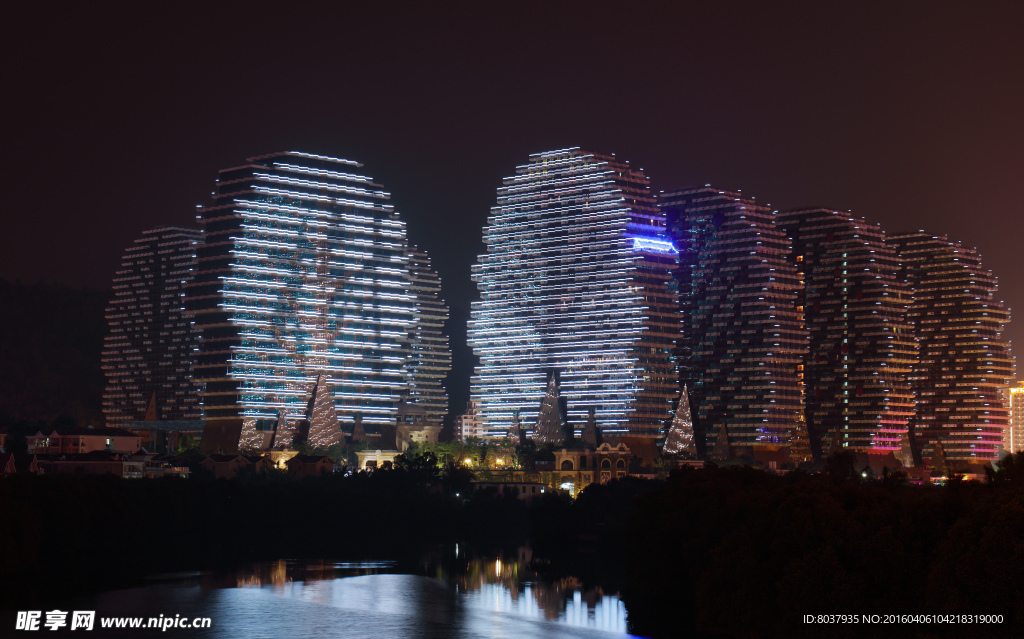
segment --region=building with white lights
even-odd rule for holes
[[[202,408],[207,423],[202,448],[212,451],[237,449],[243,426],[256,442],[260,431],[302,431],[294,425],[307,417],[314,387],[333,399],[333,406],[320,406],[320,413],[350,425],[358,414],[369,430],[396,421],[398,401],[410,391],[409,364],[418,318],[405,225],[388,202],[390,195],[360,171],[358,162],[305,153],[291,152],[249,158],[244,165],[220,171],[211,205],[201,207],[198,217],[207,238],[199,253],[195,280],[187,287],[189,306],[203,334],[194,373],[202,388]],[[333,425],[313,425],[309,444],[317,431],[336,439]]]
[[[448,398],[443,382],[451,369],[452,361],[448,338],[443,331],[445,322],[448,318],[448,309],[441,296],[441,280],[432,268],[428,254],[411,245],[408,252],[409,270],[417,315],[417,321],[409,364],[410,400],[425,409],[431,422],[441,423],[448,410]]]
[[[914,394],[908,377],[917,359],[917,344],[908,315],[911,297],[907,284],[897,276],[901,266],[893,248],[885,243],[885,235],[880,226],[840,211],[817,208],[780,212],[776,219],[792,240],[796,266],[804,282],[797,301],[809,334],[810,348],[804,367],[806,421],[814,455],[829,454],[831,441],[841,441],[845,448],[876,454],[896,453],[915,411]]]
[[[902,275],[909,283],[913,296],[909,314],[919,346],[919,360],[912,368],[910,380],[916,395],[916,414],[911,427],[923,459],[930,459],[938,439],[949,460],[996,460],[1009,430],[1009,413],[999,392],[1011,382],[1014,365],[1008,342],[1001,334],[1010,316],[1002,302],[996,299],[997,281],[990,271],[983,268],[977,251],[945,238],[919,232],[891,236],[888,241],[897,249],[903,268]]]
[[[107,423],[113,426],[135,421],[178,420],[197,420],[200,412],[197,389],[192,379],[192,363],[199,336],[185,311],[185,287],[193,278],[197,250],[203,241],[199,230],[166,227],[146,231],[124,253],[121,266],[114,279],[112,300],[106,311],[108,329],[102,354],[102,365],[107,381],[103,399],[103,407]]]
[[[518,410],[523,428],[531,428],[536,421],[549,370],[558,372],[571,426],[579,430],[592,408],[603,432],[657,437],[668,423],[678,386],[672,351],[678,330],[678,302],[671,277],[678,255],[665,233],[665,224],[643,172],[613,157],[572,148],[532,155],[501,188],[484,232],[486,250],[472,270],[481,296],[473,305],[468,334],[470,344],[480,361],[471,382],[471,394],[486,431],[507,432]]]
[[[803,284],[792,260],[792,245],[771,209],[741,194],[705,186],[662,193],[659,200],[681,256],[677,275],[683,321],[679,340],[680,384],[687,385],[698,452],[706,456],[720,439],[723,447],[778,449],[788,446],[804,410],[803,366],[808,347],[806,330],[797,302]]]

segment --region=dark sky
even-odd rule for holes
[[[526,2],[420,3],[410,10],[399,3],[341,3],[328,11],[313,3],[76,4],[4,11],[2,42],[4,232],[0,256],[3,278],[108,287],[123,249],[147,227],[194,224],[195,205],[206,202],[218,169],[237,165],[249,156],[282,150],[301,150],[355,159],[390,192],[409,226],[410,238],[429,252],[444,281],[445,296],[453,308],[453,342],[462,343],[469,301],[476,296],[468,268],[482,248],[481,231],[499,183],[533,152],[573,146],[615,154],[646,170],[657,190],[704,183],[742,191],[780,208],[815,204],[850,210],[893,231],[925,229],[977,247],[1001,283],[1000,297],[1015,309],[1024,309],[1024,203],[1024,4],[1021,0],[748,2],[689,2]],[[456,400],[464,399],[469,355],[457,347]],[[1008,330],[1016,343],[1024,344],[1024,320]]]

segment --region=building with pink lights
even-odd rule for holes
[[[900,266],[895,250],[885,244],[885,235],[880,226],[840,211],[817,208],[778,213],[777,221],[793,241],[794,259],[803,281],[797,308],[803,316],[810,342],[803,370],[806,389],[806,420],[813,453],[830,455],[833,441],[841,442],[844,448],[871,453],[896,452],[915,412],[915,398],[908,378],[917,359],[917,344],[908,315],[911,298],[907,285],[898,276]]]
[[[1011,382],[1014,366],[1009,342],[1002,334],[1010,313],[996,297],[997,281],[991,272],[983,268],[977,251],[945,237],[919,232],[894,236],[888,240],[897,250],[912,297],[909,315],[920,350],[918,359],[909,376],[916,395],[916,414],[911,425],[918,452],[925,461],[931,458],[937,441],[941,441],[946,456],[951,460],[988,461],[997,459],[1009,430],[1009,412],[1000,393]]]

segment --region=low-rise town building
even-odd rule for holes
[[[529,481],[475,481],[471,483],[473,493],[481,493],[492,492],[495,496],[502,495],[514,497],[519,500],[529,502],[545,493],[547,485],[541,482]]]
[[[260,473],[269,471],[273,467],[273,463],[268,456],[254,455],[211,454],[201,462],[202,468],[208,472],[212,473],[215,479],[232,479],[244,473]]]
[[[286,464],[290,476],[301,478],[304,477],[315,477],[332,474],[335,468],[335,462],[329,457],[325,455],[303,455],[299,454],[288,460]]]
[[[368,449],[356,452],[357,460],[357,465],[360,470],[373,470],[384,467],[385,464],[393,465],[395,460],[401,453],[396,450],[383,450],[379,449],[373,450]]]
[[[106,450],[94,450],[87,453],[59,455],[43,455],[38,458],[38,474],[56,474],[60,473],[83,474],[108,474],[127,479],[140,479],[144,477],[145,461],[141,459],[133,459],[131,454]]]
[[[110,451],[131,454],[138,452],[141,447],[141,436],[120,428],[94,428],[88,427],[62,430],[52,429],[41,431],[26,438],[28,452],[43,455],[84,454],[96,451]]]

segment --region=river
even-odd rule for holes
[[[519,549],[517,557],[465,558],[456,552],[430,553],[414,562],[387,562],[278,561],[246,565],[226,571],[157,576],[147,584],[80,597],[47,605],[38,622],[41,633],[19,632],[15,635],[113,637],[326,639],[397,638],[551,639],[627,637],[627,611],[616,593],[608,593],[570,577],[547,579],[530,569],[528,549]],[[96,612],[92,632],[69,628],[74,611]],[[139,629],[102,627],[105,618],[139,618],[144,626]],[[44,625],[49,611],[68,612],[67,625],[51,632]],[[210,628],[174,627],[208,617]],[[0,635],[17,625],[16,611],[9,612],[4,624],[11,623]],[[167,630],[145,627],[153,619]]]

